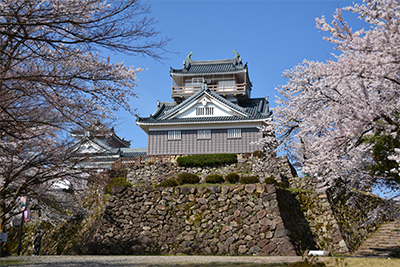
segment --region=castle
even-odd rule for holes
[[[81,155],[90,155],[89,160],[84,163],[85,167],[109,169],[113,163],[117,161],[124,165],[140,164],[146,156],[157,156],[223,153],[250,153],[258,149],[250,144],[261,139],[263,135],[259,128],[272,118],[272,113],[269,109],[268,98],[251,98],[252,84],[250,80],[247,63],[243,64],[240,56],[234,49],[235,57],[230,59],[195,61],[191,59],[192,53],[187,56],[181,69],[170,68],[172,96],[173,101],[167,102],[158,102],[156,109],[153,114],[148,117],[137,117],[137,125],[148,134],[148,148],[129,148],[130,143],[115,134],[113,129],[109,129],[97,121],[93,123],[88,130],[73,131],[73,136],[77,141],[71,149]]]
[[[137,125],[148,134],[148,140],[147,155],[180,155],[218,153],[247,153],[256,150],[250,144],[262,138],[262,134],[259,129],[273,115],[269,110],[269,103],[267,98],[251,98],[252,84],[250,80],[247,64],[243,65],[242,60],[235,50],[235,57],[231,59],[195,61],[191,60],[192,53],[187,57],[182,68],[178,69],[171,68],[170,73],[172,81],[172,102],[158,102],[157,107],[153,114],[148,117],[137,117]]]

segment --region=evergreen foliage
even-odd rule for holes
[[[395,181],[396,183],[400,183],[400,177],[398,172],[399,164],[395,160],[391,160],[389,156],[395,153],[395,148],[400,148],[400,140],[389,135],[375,133],[375,134],[368,136],[364,139],[366,143],[373,145],[371,151],[372,157],[375,164],[371,164],[367,165],[367,170],[369,170],[370,174],[374,176],[388,177],[392,179],[385,179],[386,184],[389,185]]]
[[[228,182],[234,184],[238,182],[239,182],[240,176],[236,173],[232,173],[228,174],[225,178],[226,182]]]
[[[259,178],[256,176],[242,176],[239,181],[242,184],[248,184],[259,183]]]
[[[288,188],[288,184],[284,182],[278,182],[276,185],[279,187],[284,188]]]
[[[199,183],[200,179],[198,175],[190,173],[182,173],[178,175],[177,179],[176,179],[179,185],[188,184],[194,184]]]
[[[213,167],[220,166],[226,164],[232,164],[236,162],[237,162],[237,155],[235,154],[221,153],[219,154],[201,154],[185,156],[179,157],[177,160],[179,166],[188,167],[201,167],[206,166]]]
[[[221,175],[217,174],[210,174],[212,175],[208,175],[205,179],[205,183],[218,184],[224,183],[224,181],[225,181]]]
[[[132,187],[132,184],[122,177],[115,177],[110,179],[106,186],[106,193],[110,193],[113,186],[114,187]]]
[[[270,176],[272,177],[268,177],[265,179],[265,183],[268,184],[272,184],[277,185],[277,182],[274,177]]]

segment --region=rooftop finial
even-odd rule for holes
[[[191,51],[187,57],[186,55],[186,61],[188,62],[192,62],[191,57],[193,54]]]
[[[233,52],[235,55],[235,57],[234,58],[238,60],[240,57],[240,55],[234,48]]]

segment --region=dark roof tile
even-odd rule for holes
[[[228,73],[233,73],[242,72],[247,69],[247,65],[243,65],[241,61],[238,61],[234,59],[230,59],[226,60],[221,60],[199,61],[186,62],[182,69],[175,69],[171,68],[170,73],[173,75],[184,75],[205,74]]]
[[[142,124],[165,124],[188,123],[192,123],[196,122],[200,123],[230,121],[244,121],[261,120],[269,118],[273,114],[269,110],[269,104],[267,98],[261,98],[247,99],[236,104],[211,91],[206,89],[199,92],[193,95],[179,104],[173,105],[168,101],[169,105],[161,105],[159,104],[154,116],[146,117],[138,117],[138,122]],[[248,115],[243,117],[235,116],[211,117],[174,118],[172,119],[168,119],[169,116],[180,110],[192,102],[197,97],[204,93],[205,91],[232,108]]]

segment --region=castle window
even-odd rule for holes
[[[204,82],[204,78],[202,77],[198,78],[197,76],[196,78],[192,78],[192,84],[194,85],[198,85],[203,83]]]
[[[196,108],[196,116],[200,116],[204,115],[204,108],[202,107],[198,108]]]
[[[197,139],[211,139],[211,130],[198,130],[197,133]]]
[[[242,136],[242,134],[241,129],[228,129],[227,133],[227,137],[230,138],[241,138]]]
[[[213,115],[214,113],[214,107],[199,107],[197,108],[196,109],[196,116],[206,116]]]
[[[177,140],[181,139],[181,131],[177,130],[173,130],[175,131],[168,131],[168,140]]]

